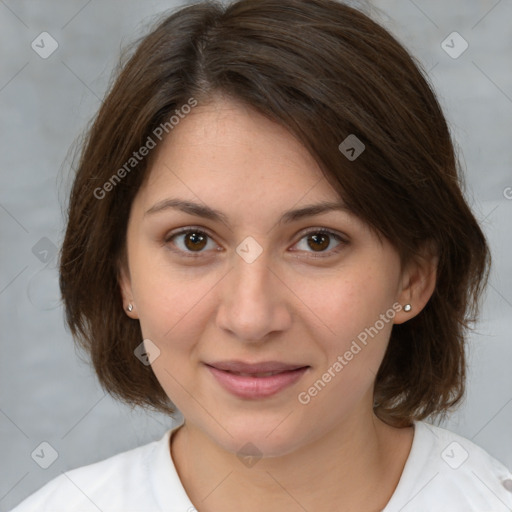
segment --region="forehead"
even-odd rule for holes
[[[196,107],[180,121],[160,144],[141,192],[150,202],[171,191],[208,198],[213,196],[221,203],[240,201],[265,204],[275,201],[293,204],[306,197],[309,203],[312,199],[338,201],[340,197],[327,181],[314,158],[302,144],[285,128],[245,104],[229,99],[217,99],[210,103]]]

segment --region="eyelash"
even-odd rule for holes
[[[340,252],[348,242],[339,235],[325,228],[313,228],[304,233],[299,240],[299,242],[310,234],[325,234],[337,240],[339,244],[336,248],[328,251],[313,252],[307,257],[314,258],[324,258],[329,257]],[[190,226],[168,234],[163,241],[165,246],[174,238],[180,235],[194,233],[208,237],[210,239],[214,239],[205,231],[198,227]],[[186,257],[197,258],[203,255],[204,251],[193,252],[191,251],[184,251],[180,249],[175,249],[171,248],[170,250]]]

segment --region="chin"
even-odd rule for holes
[[[240,456],[246,451],[251,455],[270,457],[276,457],[285,455],[295,450],[306,442],[307,433],[303,430],[305,424],[299,425],[293,414],[287,419],[288,411],[271,414],[265,414],[261,411],[252,414],[246,414],[235,417],[231,416],[229,421],[223,422],[225,430],[217,425],[214,431],[210,430],[209,434],[215,442],[227,451]]]

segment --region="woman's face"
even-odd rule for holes
[[[413,316],[398,310],[409,300],[406,273],[402,274],[398,254],[388,242],[381,243],[362,221],[343,209],[301,216],[289,212],[328,202],[340,202],[308,151],[282,127],[244,106],[224,99],[207,106],[199,106],[178,123],[159,149],[148,179],[139,191],[132,206],[127,233],[128,269],[121,281],[124,299],[135,304],[130,316],[139,320],[150,358],[159,353],[151,364],[160,384],[188,422],[229,451],[236,452],[249,441],[266,455],[282,455],[309,443],[350,420],[371,414],[374,381],[388,342],[392,325]],[[242,376],[208,366],[222,366],[223,360],[250,363],[279,362],[272,377],[254,375],[258,368],[245,369],[250,375]],[[172,207],[171,200],[198,206]],[[285,372],[283,364],[300,369]],[[202,213],[215,210],[216,216]]]

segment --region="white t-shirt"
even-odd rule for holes
[[[418,420],[413,424],[415,428],[412,446],[398,485],[383,512],[512,512],[512,473],[503,465],[474,443],[450,431]],[[54,479],[19,504],[12,512],[99,512],[192,512],[196,511],[181,483],[170,453],[169,445],[170,435],[181,425],[177,425],[165,433],[161,439],[92,464],[65,472]]]

